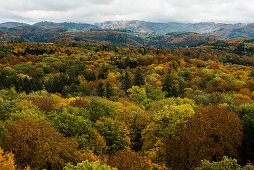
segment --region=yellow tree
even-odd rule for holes
[[[75,155],[76,149],[78,145],[75,139],[65,137],[54,129],[50,124],[44,121],[37,121],[30,119],[24,119],[12,123],[8,122],[4,125],[8,131],[4,136],[3,145],[2,145],[5,150],[13,152],[15,155],[15,161],[17,164],[18,168],[24,168],[28,166],[35,169],[44,169],[42,168],[57,169],[62,168],[66,162],[71,162],[76,160]]]
[[[15,167],[14,157],[14,154],[10,153],[4,153],[3,149],[1,147],[0,150],[0,170],[13,170],[17,169]]]

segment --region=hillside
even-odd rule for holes
[[[15,22],[3,22],[5,23],[0,23],[0,27],[7,28],[12,28],[22,26],[27,26],[30,24]]]
[[[150,170],[154,169],[167,170],[193,170],[197,168],[202,169],[227,169],[252,170],[254,161],[253,131],[254,101],[254,40],[232,39],[234,40],[220,40],[204,46],[190,47],[148,48],[130,48],[90,45],[80,42],[54,43],[0,42],[0,159],[0,169],[40,169],[77,169],[118,170]],[[122,33],[109,32],[86,33],[84,37],[96,40],[102,38],[127,35]],[[195,37],[194,33],[172,33],[166,36],[184,39],[190,35]],[[59,32],[60,36],[74,34],[69,31]],[[38,30],[42,28],[26,27],[27,31]],[[49,35],[53,29],[42,29]]]
[[[55,42],[60,36],[63,32],[67,31],[67,29],[63,28],[57,28],[49,29],[36,27],[28,26],[22,26],[18,27],[12,28],[2,31],[6,34],[5,35],[1,35],[3,40],[8,41],[18,41],[37,42]]]
[[[188,32],[178,33],[173,33],[165,35],[163,34],[137,33],[139,32],[127,32],[106,30],[86,31],[69,30],[63,27],[54,27],[50,28],[42,27],[26,26],[17,27],[8,29],[4,29],[0,30],[2,32],[3,32],[0,36],[0,40],[11,41],[41,42],[51,43],[56,42],[65,42],[65,43],[77,41],[78,42],[82,42],[90,44],[105,45],[117,46],[126,47],[148,47],[152,48],[157,47],[161,48],[164,47],[192,46],[194,46],[208,43],[217,39],[215,37],[207,36],[195,33]]]
[[[230,32],[234,30],[239,29],[245,26],[244,24],[232,24],[214,23],[210,22],[192,23],[184,23],[174,22],[162,23],[150,22],[134,20],[132,21],[109,21],[102,23],[97,23],[96,25],[104,29],[123,29],[130,30],[136,32],[148,32],[152,33],[153,32],[160,33],[164,34],[174,32],[194,32],[204,34],[209,34],[217,36],[220,38],[230,38],[226,36],[224,37],[223,37],[219,34],[221,30],[226,30]],[[217,32],[219,33],[214,33]]]
[[[100,28],[94,25],[83,23],[77,23],[69,22],[57,23],[45,21],[42,22],[39,22],[32,25],[32,26],[36,27],[51,28],[63,28],[70,29],[81,30],[85,30],[98,29]]]
[[[129,21],[107,21],[105,22],[92,24],[82,23],[66,22],[58,23],[46,21],[39,22],[32,25],[24,24],[26,23],[9,22],[0,24],[0,26],[3,29],[13,28],[21,26],[27,26],[43,28],[49,29],[58,28],[64,28],[69,30],[86,31],[110,30],[124,32],[146,33],[151,34],[165,34],[177,32],[192,32],[210,36],[215,36],[222,39],[243,38],[254,38],[254,24],[244,24],[240,23],[236,24],[215,23],[211,22],[191,23],[170,22],[166,23],[150,22],[135,20]]]

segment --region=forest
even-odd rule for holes
[[[21,41],[0,42],[0,169],[28,169],[101,170],[117,169],[122,170],[171,170],[220,170],[224,169],[247,170],[254,169],[254,50],[253,39],[231,39],[229,40],[217,40],[200,45],[179,47],[149,48],[140,47],[134,48],[89,44],[80,41],[47,43],[32,43]]]

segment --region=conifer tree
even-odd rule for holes
[[[143,75],[142,74],[141,70],[142,69],[138,68],[135,75],[134,80],[134,85],[137,86],[141,86],[145,84]]]
[[[176,87],[175,86],[173,82],[174,81],[173,76],[169,73],[168,73],[164,82],[162,90],[166,92],[167,92],[166,97],[176,97],[178,96]]]
[[[109,82],[107,82],[106,85],[106,89],[105,94],[106,92],[106,97],[109,98],[113,95],[113,92]]]
[[[101,81],[97,87],[96,91],[98,96],[102,96],[101,97],[105,95],[105,89],[103,88],[103,84]]]
[[[130,88],[131,88],[132,85],[131,84],[130,77],[127,71],[126,72],[123,79],[122,84],[122,89],[126,91],[125,92]]]

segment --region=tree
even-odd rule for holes
[[[7,129],[0,123],[0,144],[1,144],[5,134],[7,133]]]
[[[165,143],[167,156],[167,162],[168,166],[174,169],[192,169],[199,166],[201,159],[213,160],[217,160],[221,158],[225,155],[236,158],[238,157],[238,149],[240,148],[242,140],[242,125],[241,121],[237,115],[233,112],[229,111],[225,108],[219,105],[215,105],[200,109],[187,123],[181,123],[177,125],[175,130],[171,137],[168,138]]]
[[[244,138],[243,142],[242,153],[243,161],[247,162],[250,161],[254,161],[254,145],[253,147],[254,139],[254,104],[243,104],[236,108],[236,111],[239,115],[243,122],[243,126]]]
[[[109,158],[108,164],[113,167],[115,167],[120,170],[139,170],[150,169],[154,168],[152,166],[151,160],[150,160],[147,158],[143,157],[141,153],[138,153],[128,148],[119,151],[114,154],[112,154]]]
[[[31,92],[31,87],[30,80],[26,77],[25,77],[23,82],[24,82],[23,90],[27,93],[25,94],[29,94],[30,90]]]
[[[67,137],[75,137],[78,141],[81,148],[91,145],[91,140],[93,137],[93,130],[92,123],[88,118],[88,113],[86,116],[86,111],[85,110],[80,108],[70,107],[65,108],[61,107],[60,109],[52,111],[48,117],[48,119],[52,121],[53,123],[53,127],[57,130],[62,134],[63,134]]]
[[[108,153],[114,153],[118,151],[119,150],[123,149],[129,145],[130,144],[129,131],[126,126],[125,124],[111,118],[106,118],[104,117],[95,123],[95,126],[99,133],[104,137],[108,147]]]
[[[75,159],[75,152],[78,145],[75,139],[65,137],[54,129],[50,124],[44,121],[36,121],[29,119],[21,120],[12,123],[8,121],[5,126],[8,131],[6,134],[2,145],[5,150],[11,152],[15,154],[15,160],[19,168],[24,168],[28,166],[35,169],[58,169],[63,167],[66,162],[73,162]]]
[[[105,94],[106,92],[106,97],[109,98],[113,95],[113,91],[111,87],[109,82],[106,83],[106,87]]]
[[[222,160],[218,162],[211,162],[207,160],[202,160],[201,163],[200,167],[196,168],[196,170],[223,170],[227,169],[230,170],[250,170],[254,168],[254,167],[250,165],[244,166],[246,167],[240,168],[242,167],[238,164],[236,159],[228,158],[226,155],[225,157],[224,155],[223,160]]]
[[[240,55],[244,52],[245,48],[245,47],[244,43],[240,43],[234,50],[235,53]]]
[[[105,89],[103,88],[103,84],[104,83],[100,82],[97,87],[96,89],[97,95],[101,97],[105,95]]]
[[[57,101],[51,96],[37,96],[32,99],[32,103],[37,106],[38,106],[39,109],[46,112],[47,113],[53,110],[53,109],[57,103]]]
[[[131,100],[139,104],[141,103],[146,99],[147,99],[146,91],[145,88],[144,88],[137,86],[133,86],[133,87],[127,90],[128,95],[129,93],[130,100]]]
[[[1,147],[0,150],[0,169],[3,170],[15,170],[16,168],[14,158],[14,154],[10,153],[4,153],[3,149]]]
[[[71,164],[68,164],[62,169],[67,170],[117,170],[117,168],[113,168],[107,165],[104,165],[98,162],[90,162],[87,160],[85,161],[81,162],[83,163],[78,163],[76,166]]]
[[[254,70],[252,70],[249,74],[249,76],[248,74],[249,79],[254,79]]]
[[[122,84],[122,89],[125,90],[126,93],[128,89],[131,88],[132,85],[131,84],[130,78],[128,73],[126,70],[126,72],[123,79]]]
[[[183,78],[177,76],[173,76],[173,75],[169,73],[170,74],[167,74],[165,81],[164,81],[162,90],[166,92],[167,92],[166,97],[177,97],[184,92],[184,90],[186,87],[187,86],[184,80],[183,79]]]
[[[116,113],[116,109],[112,103],[107,100],[103,100],[95,99],[91,101],[91,102],[87,107],[87,108],[89,115],[89,119],[94,122],[95,122],[101,118],[104,117],[114,117]]]
[[[138,68],[135,74],[134,79],[134,85],[137,86],[141,86],[145,84],[144,78],[142,72],[140,68]]]

